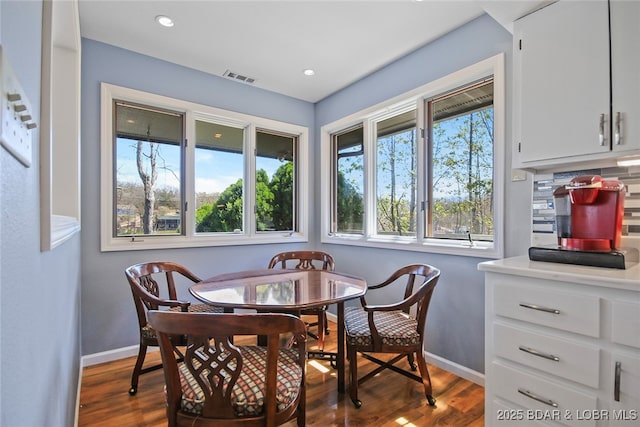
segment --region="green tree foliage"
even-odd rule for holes
[[[270,187],[268,174],[263,170],[261,169],[257,171],[256,182],[256,208],[257,230],[260,231],[265,231],[271,229],[273,226],[273,211],[274,193]]]
[[[276,230],[293,230],[293,187],[294,183],[293,170],[293,162],[287,162],[276,170],[271,181],[270,189],[273,196],[271,217],[273,221],[273,228]]]
[[[433,208],[433,234],[463,234],[467,232],[478,235],[492,235],[493,228],[493,109],[489,108],[450,120],[445,123],[435,123],[434,128],[434,144],[433,167],[434,193],[447,195],[435,197]]]
[[[206,204],[201,206],[196,212],[196,232],[232,232],[238,229],[242,230],[242,199],[243,187],[242,178],[223,191],[217,201],[213,205]]]
[[[337,204],[338,230],[345,232],[363,232],[364,208],[363,198],[360,191],[350,182],[345,178],[345,174],[341,171],[338,171],[337,190]]]
[[[293,162],[287,162],[278,168],[271,180],[265,170],[257,170],[256,183],[256,215],[258,231],[279,230],[293,230]],[[231,232],[238,229],[242,229],[242,209],[243,205],[242,192],[243,183],[241,178],[221,193],[219,198],[213,202],[201,205],[196,212],[196,232]]]

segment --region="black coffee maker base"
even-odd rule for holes
[[[562,248],[558,246],[551,246],[547,247],[529,247],[529,259],[533,261],[538,261],[559,263],[619,269],[626,269],[626,264],[638,262],[638,250],[634,248],[624,249],[606,252],[590,251],[570,250]]]

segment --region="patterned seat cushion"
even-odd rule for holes
[[[191,304],[188,308],[188,312],[209,313],[222,313],[224,312],[223,308],[206,304]],[[142,328],[141,333],[144,337],[148,339],[152,339],[156,338],[156,334],[154,330],[147,324]],[[180,312],[182,307],[178,306],[176,307],[169,307],[168,311]]]
[[[243,356],[243,367],[237,382],[233,388],[231,402],[236,415],[240,417],[261,415],[263,409],[267,350],[266,347],[250,346],[239,346],[240,350]],[[287,407],[298,397],[303,377],[302,369],[297,362],[297,352],[287,349],[281,349],[278,364],[277,388],[276,397],[279,412]],[[180,363],[179,369],[182,392],[181,411],[197,415],[202,413],[204,402],[204,394],[200,386],[184,363]]]
[[[392,311],[388,312],[374,312],[374,322],[377,328],[381,340],[384,345],[415,345],[420,343],[420,336],[417,330],[417,321],[402,311]],[[373,343],[368,322],[368,313],[364,311],[361,307],[345,307],[345,331],[347,342],[352,345],[363,346],[369,346]]]

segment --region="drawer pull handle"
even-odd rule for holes
[[[531,348],[523,346],[519,346],[519,350],[539,357],[554,361],[559,362],[560,359],[556,356],[549,354],[543,353]]]
[[[614,400],[617,402],[621,401],[620,400],[620,390],[621,368],[621,362],[616,362],[615,365],[614,387]]]
[[[559,407],[557,403],[551,400],[540,397],[527,390],[519,388],[518,389],[518,393],[520,393],[526,396],[527,397],[542,403],[549,406],[556,408]]]
[[[529,309],[555,314],[560,314],[560,310],[551,308],[543,307],[537,305],[525,303],[518,304],[522,307]]]

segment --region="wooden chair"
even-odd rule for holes
[[[168,426],[275,426],[296,418],[298,427],[305,425],[306,325],[294,315],[273,313],[231,314],[185,313],[151,311],[149,315],[150,324],[158,332],[166,385]],[[235,346],[232,341],[233,335],[267,335],[267,347],[253,345]],[[188,338],[184,361],[180,362],[174,357],[171,336],[184,335]],[[280,342],[291,342],[292,348],[283,347]]]
[[[130,395],[135,395],[137,391],[139,375],[162,368],[161,364],[143,368],[144,361],[148,346],[158,346],[156,333],[148,324],[147,314],[149,310],[167,309],[171,311],[208,312],[222,313],[224,309],[204,304],[192,304],[188,301],[178,300],[176,290],[174,274],[181,276],[194,283],[201,281],[198,277],[181,265],[171,262],[149,262],[133,265],[125,269],[125,274],[132,292],[138,320],[140,336],[140,345],[131,380]],[[161,290],[158,280],[165,282],[166,291]],[[181,337],[173,337],[176,345],[182,344]],[[181,353],[175,353],[181,358]]]
[[[271,269],[279,266],[283,269],[291,269],[310,270],[317,269],[333,271],[335,263],[333,257],[328,253],[317,251],[295,251],[291,252],[283,252],[275,255],[271,260],[268,266]],[[316,316],[317,321],[306,324],[309,327],[317,326],[317,335],[309,331],[308,335],[317,340],[317,347],[321,352],[324,348],[324,343],[325,335],[329,335],[328,323],[326,314],[328,306],[305,309],[293,314]]]
[[[387,368],[422,383],[428,403],[433,406],[435,402],[430,379],[423,353],[424,334],[428,309],[432,294],[440,275],[440,271],[432,266],[420,264],[401,267],[382,283],[368,287],[367,296],[370,290],[377,290],[406,279],[403,300],[394,303],[379,305],[368,304],[364,296],[360,299],[361,307],[345,307],[345,331],[350,373],[350,397],[356,408],[360,408],[362,403],[358,398],[358,386]],[[357,366],[357,353],[365,358],[378,364],[375,369],[358,379]],[[412,371],[416,370],[414,362],[414,354],[417,359],[420,376],[394,365],[406,356]],[[388,361],[383,361],[365,353],[393,353],[398,355]]]

